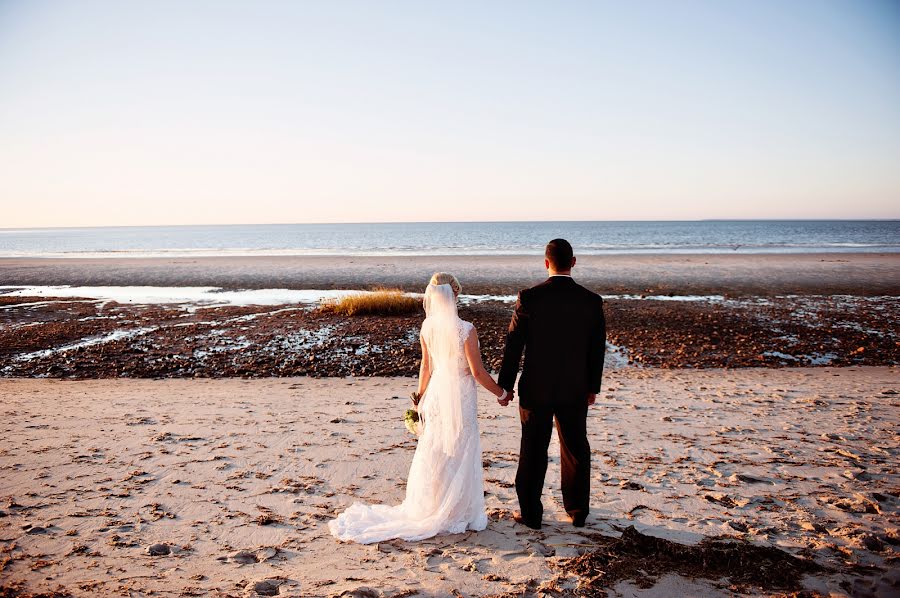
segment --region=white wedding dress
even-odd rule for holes
[[[475,327],[458,318],[455,296],[450,285],[429,285],[425,294],[426,318],[420,331],[431,357],[432,375],[418,409],[425,423],[410,467],[404,502],[395,506],[355,503],[328,524],[331,532],[337,539],[367,544],[394,538],[420,540],[444,533],[460,533],[467,530],[484,530],[487,524],[483,487],[482,456],[477,419],[476,384],[465,357],[463,343]]]

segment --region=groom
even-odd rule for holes
[[[586,430],[587,410],[594,403],[600,388],[605,350],[605,322],[601,297],[578,284],[571,278],[571,270],[576,262],[571,245],[565,239],[553,239],[546,247],[544,262],[550,276],[545,282],[520,292],[509,328],[498,384],[512,394],[523,350],[525,355],[519,387],[522,434],[516,488],[521,511],[515,515],[515,521],[540,530],[543,510],[541,497],[548,461],[548,450],[554,418],[560,443],[563,499],[565,508],[574,526],[583,527],[589,511],[590,451]]]

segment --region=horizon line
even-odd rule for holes
[[[111,228],[220,227],[257,226],[316,226],[339,225],[382,225],[405,224],[508,224],[531,223],[555,223],[570,224],[593,223],[683,223],[722,222],[899,222],[900,217],[884,217],[882,218],[715,218],[693,219],[643,219],[573,220],[569,219],[551,220],[538,219],[528,220],[470,220],[370,221],[271,222],[165,224],[116,224],[61,226],[36,226],[0,227],[0,231],[88,229]]]

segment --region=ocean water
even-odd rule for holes
[[[530,222],[456,223],[301,224],[20,229],[0,229],[0,257],[137,257],[246,255],[540,255],[547,240],[560,236],[573,243],[577,254],[712,253],[900,252],[900,220],[868,221],[805,221],[792,221]]]

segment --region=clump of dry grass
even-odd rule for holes
[[[421,301],[417,298],[406,295],[399,289],[378,289],[374,291],[349,295],[340,299],[325,301],[320,306],[320,310],[336,314],[349,316],[360,315],[404,315],[419,312],[422,308]]]

